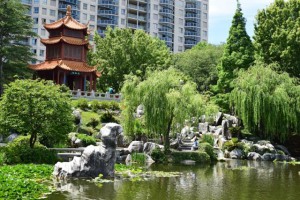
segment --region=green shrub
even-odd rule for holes
[[[120,110],[120,104],[118,102],[112,101],[108,104],[110,104],[109,107],[111,110]]]
[[[76,133],[76,137],[82,141],[84,147],[85,145],[85,147],[91,145],[96,145],[96,139],[94,137],[83,134],[78,133],[77,135]]]
[[[93,100],[90,105],[91,108],[93,112],[97,112],[100,108],[100,104],[99,101],[95,100]]]
[[[175,151],[177,152],[172,152],[171,155],[173,157],[173,161],[176,163],[180,163],[184,160],[193,160],[197,163],[210,163],[210,156],[205,152],[193,151],[195,152],[183,152]]]
[[[110,109],[110,102],[106,101],[102,101],[100,102],[99,103],[99,109],[105,110]]]
[[[217,160],[216,153],[215,155],[214,150],[213,146],[212,146],[208,143],[201,143],[199,146],[199,151],[202,152],[206,152],[209,156],[211,160],[212,161],[213,161]]]
[[[86,124],[88,127],[90,126],[94,129],[99,125],[100,121],[94,118],[89,119],[91,120]]]
[[[116,119],[111,112],[107,111],[100,116],[100,122],[103,123],[107,123],[112,122],[119,123],[119,120]]]
[[[213,135],[209,134],[203,134],[201,139],[201,143],[209,143],[212,147],[214,144],[214,139]]]
[[[96,135],[97,133],[98,132],[91,127],[81,126],[78,130],[78,132],[82,133],[86,135],[91,135],[89,136],[93,135]]]
[[[223,145],[223,150],[227,150],[232,151],[235,147],[235,145],[232,140],[230,140],[226,141]]]
[[[241,127],[230,127],[229,130],[231,134],[232,137],[239,138],[241,134]]]
[[[76,107],[81,109],[82,110],[88,110],[89,108],[88,101],[85,99],[78,99],[76,103]]]
[[[41,163],[49,164],[53,164],[57,162],[58,161],[57,157],[56,152],[48,149],[44,146],[38,142],[35,143],[34,148],[30,148],[29,142],[30,138],[30,136],[20,136],[14,140],[7,145],[4,149],[4,162],[8,164],[27,163],[34,163],[43,164]]]
[[[133,162],[139,164],[145,164],[146,158],[146,157],[144,153],[133,153],[132,155],[131,153],[132,161]]]
[[[162,150],[158,148],[155,148],[152,152],[150,156],[151,156],[151,157],[155,162],[160,163],[166,162],[167,158],[166,160],[166,156]]]
[[[0,147],[0,166],[4,164],[5,155],[4,152],[4,147]]]

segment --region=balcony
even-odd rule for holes
[[[66,3],[75,5],[78,4],[78,0],[60,0],[60,2],[66,2]],[[72,9],[73,9],[73,8],[72,7]]]
[[[174,21],[175,20],[167,18],[163,18],[158,21],[161,23],[172,23],[173,25]]]
[[[98,15],[117,15],[118,14],[117,10],[98,10]]]
[[[115,25],[116,24],[115,20],[98,20],[97,24],[99,25],[103,25],[101,26],[106,25]]]
[[[160,4],[163,4],[174,5],[174,0],[160,0]]]
[[[98,5],[115,5],[115,4],[113,0],[98,0]]]
[[[128,7],[130,9],[141,11],[146,12],[147,11],[147,7],[143,7],[134,5],[133,4],[129,4]]]
[[[30,5],[32,4],[32,0],[21,0],[22,5],[23,4]]]
[[[174,11],[170,9],[160,9],[159,12],[162,13],[170,14],[174,15]]]

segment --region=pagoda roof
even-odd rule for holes
[[[46,61],[42,63],[34,65],[29,65],[29,68],[35,71],[52,70],[56,68],[60,68],[64,70],[70,71],[83,72],[91,73],[92,72],[96,73],[97,77],[101,77],[101,73],[97,71],[97,69],[88,65],[84,62],[75,61],[63,60],[52,60],[50,61]]]
[[[78,30],[84,30],[88,28],[86,24],[82,24],[75,20],[71,15],[71,6],[68,5],[67,8],[67,12],[65,17],[60,19],[59,20],[52,23],[46,24],[44,24],[44,27],[49,30],[50,29],[57,29],[61,27],[62,26],[69,27],[67,28]]]
[[[62,41],[69,44],[76,45],[84,45],[89,44],[89,41],[87,40],[82,40],[84,39],[69,37],[65,36],[62,36],[58,37],[54,37],[47,39],[40,39],[42,43],[46,45],[49,44],[54,44],[58,43]]]

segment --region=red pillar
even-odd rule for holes
[[[93,89],[93,82],[92,75],[91,73],[89,77],[90,81],[90,86],[89,84],[90,88],[89,90],[92,91]]]

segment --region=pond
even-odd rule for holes
[[[282,163],[248,161],[236,160],[229,160],[225,162],[219,162],[213,165],[196,165],[192,166],[176,165],[152,165],[149,170],[172,172],[181,172],[181,175],[177,177],[159,178],[151,178],[147,180],[140,181],[118,180],[100,185],[84,180],[74,180],[58,187],[61,191],[54,192],[46,199],[59,200],[70,199],[74,200],[79,199],[83,200],[94,199],[117,200],[195,200],[203,199],[204,200],[236,200],[250,199],[257,200],[282,200],[293,200],[300,199],[300,165],[294,165]]]

